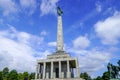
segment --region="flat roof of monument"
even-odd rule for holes
[[[73,60],[77,60],[77,58],[73,57],[75,58],[71,57],[69,58],[60,58],[48,59],[41,59],[37,60],[38,63],[43,62],[54,62],[61,61],[65,61],[69,60],[69,61]]]
[[[64,58],[52,59],[41,59],[37,60],[38,65],[39,64],[43,64],[44,62],[48,63],[53,62],[59,62],[59,61],[63,62],[70,61],[70,64],[74,67],[76,67],[77,58],[73,58],[69,57],[71,58]]]

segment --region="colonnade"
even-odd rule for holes
[[[58,60],[60,61],[51,61],[47,62],[45,61],[41,63],[38,63],[36,67],[36,74],[35,79],[48,79],[61,78],[61,79],[64,78],[72,78],[74,76],[75,77],[74,71],[75,69],[76,77],[80,78],[79,77],[79,66],[77,60],[75,60],[75,66],[74,67],[70,64],[70,60],[64,61],[62,61]],[[64,62],[65,62],[65,64],[61,63]]]

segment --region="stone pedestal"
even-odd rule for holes
[[[71,72],[67,72],[67,78],[71,78]]]
[[[44,79],[47,80],[86,80],[84,79],[78,78],[74,78],[64,79],[60,79],[56,78],[54,79]],[[38,80],[44,80],[42,79],[35,79]]]
[[[41,73],[39,73],[39,79],[41,79]]]
[[[49,73],[47,71],[46,75],[46,79],[49,79]]]
[[[53,79],[57,78],[56,77],[56,73],[54,71],[53,73]]]
[[[61,77],[63,80],[64,76],[64,72],[61,72]]]

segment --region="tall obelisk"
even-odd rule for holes
[[[57,33],[57,52],[62,51],[64,51],[64,47],[63,36],[62,23],[62,13],[63,13],[60,8],[61,7],[57,7],[58,20]]]

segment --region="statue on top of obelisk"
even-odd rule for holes
[[[59,8],[61,7],[57,7],[58,20],[57,33],[57,52],[62,51],[64,51],[64,47],[63,36],[62,23],[62,15],[63,11]]]
[[[60,17],[63,13],[64,12],[60,9],[59,5],[57,8],[57,12]]]

